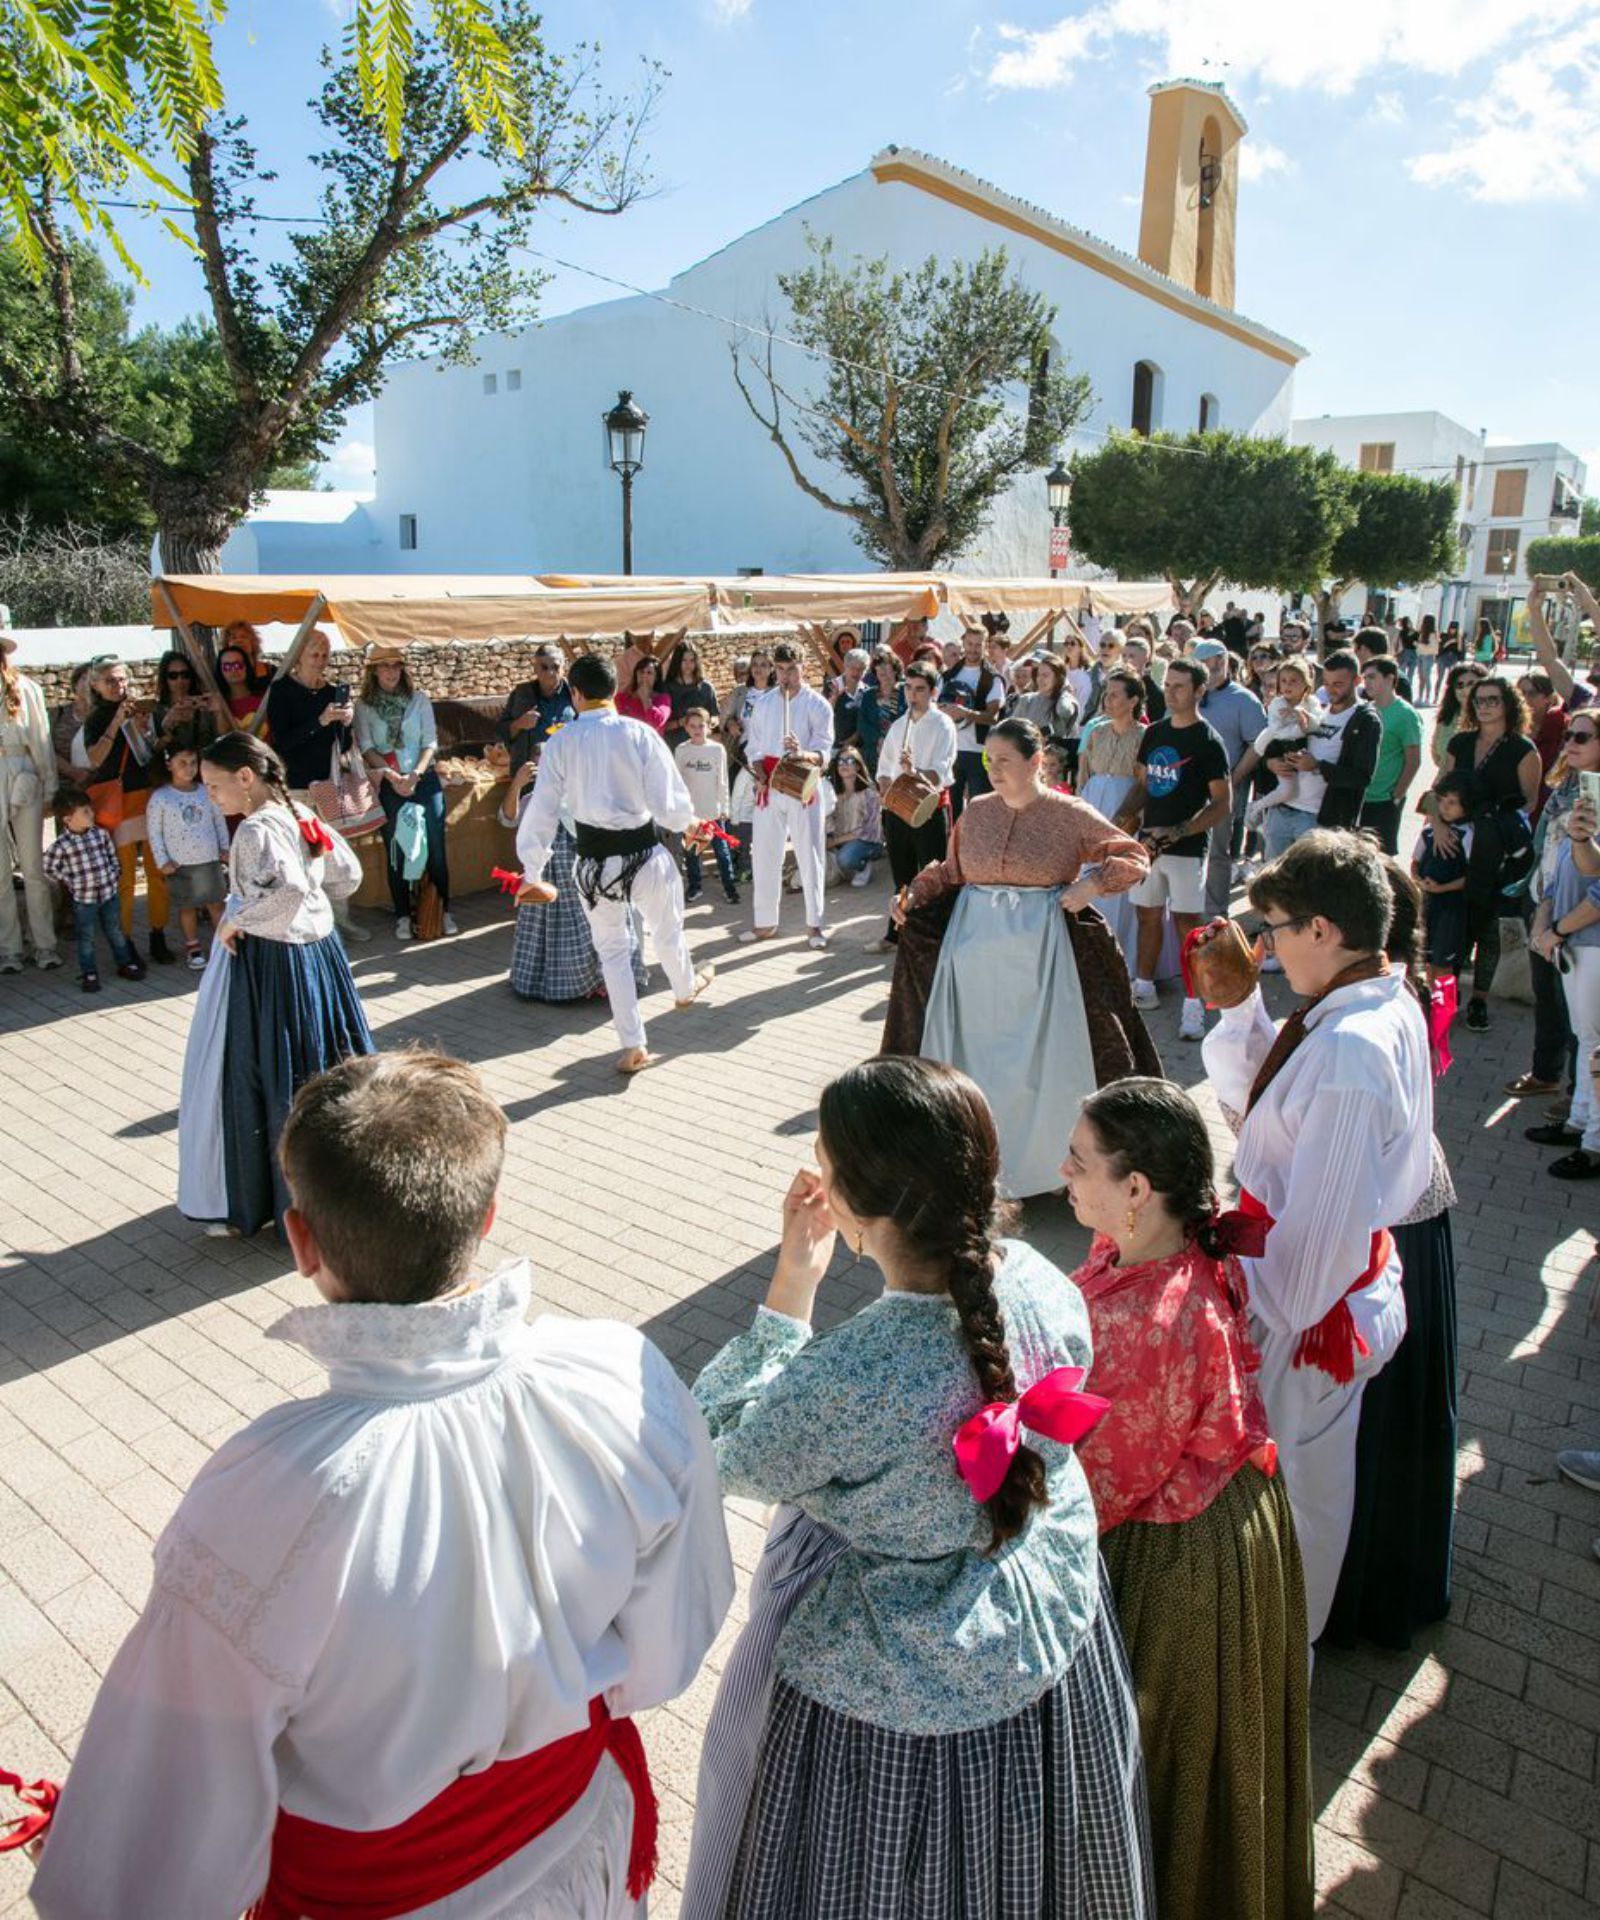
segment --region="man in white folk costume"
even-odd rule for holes
[[[154,1591],[103,1683],[45,1838],[32,1896],[42,1920],[220,1920],[448,1913],[452,1920],[619,1920],[639,1914],[654,1864],[656,1809],[643,1747],[628,1715],[671,1698],[690,1684],[725,1615],[734,1588],[715,1462],[700,1412],[659,1351],[627,1325],[544,1316],[527,1324],[531,1276],[521,1260],[476,1283],[467,1274],[494,1212],[506,1123],[472,1070],[442,1055],[403,1053],[352,1059],[307,1085],[293,1108],[280,1150],[293,1201],[285,1227],[297,1263],[328,1303],[291,1311],[270,1330],[328,1367],[328,1390],[260,1416],[206,1463],[156,1547]]]
[[[825,824],[820,778],[828,763],[833,745],[833,712],[824,696],[805,686],[800,648],[787,640],[773,647],[775,685],[753,702],[746,732],[746,758],[757,788],[752,828],[753,927],[739,936],[744,943],[773,938],[779,923],[783,864],[786,849],[792,846],[803,892],[809,948],[825,949]],[[785,766],[794,771],[808,767],[819,775],[808,799],[784,790],[788,775],[779,771]]]
[[[1378,851],[1350,833],[1318,830],[1305,835],[1251,884],[1250,902],[1263,918],[1263,936],[1304,1005],[1279,1028],[1269,1017],[1253,974],[1204,1041],[1204,1064],[1220,1102],[1239,1126],[1235,1166],[1243,1209],[1270,1221],[1260,1258],[1245,1258],[1252,1328],[1261,1357],[1261,1386],[1293,1510],[1305,1569],[1309,1636],[1316,1641],[1332,1604],[1351,1523],[1361,1396],[1367,1383],[1397,1351],[1406,1326],[1398,1257],[1386,1226],[1404,1218],[1430,1179],[1432,1080],[1426,1023],[1402,970],[1391,969],[1383,954],[1393,904]],[[1221,922],[1201,931],[1202,944],[1222,934]]]
[[[615,711],[615,667],[595,654],[575,659],[568,676],[577,712],[577,720],[551,734],[542,748],[534,791],[521,816],[516,842],[526,887],[538,888],[565,806],[573,818],[576,853],[575,878],[605,982],[611,1013],[623,1050],[617,1069],[628,1075],[653,1065],[633,972],[629,911],[635,907],[649,931],[679,1008],[688,1008],[712,978],[714,968],[694,969],[685,932],[683,884],[679,866],[660,839],[658,827],[679,833],[698,826],[689,792],[665,743],[651,728]]]

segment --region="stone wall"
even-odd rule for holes
[[[413,681],[432,697],[463,699],[504,697],[515,684],[533,677],[533,658],[540,641],[522,640],[419,644],[404,649]],[[689,636],[700,649],[704,670],[721,694],[733,684],[733,659],[757,646],[770,646],[779,639],[799,637],[789,628],[761,632],[706,633]],[[43,689],[48,706],[52,707],[70,698],[72,666],[30,669],[18,662]],[[338,648],[330,658],[330,678],[359,685],[363,669],[360,654]],[[155,661],[130,663],[130,679],[137,695],[148,697],[154,692]],[[813,656],[814,666],[808,678],[817,685],[822,663],[822,651],[803,641]],[[582,643],[572,651],[586,651],[609,642]]]

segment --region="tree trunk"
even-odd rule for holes
[[[199,481],[156,490],[153,502],[157,516],[160,564],[162,574],[215,574],[221,572],[221,551],[229,535],[243,518],[248,501],[235,512],[226,503],[226,488],[211,475]],[[216,652],[214,630],[208,627],[191,626],[193,637],[214,668]],[[173,632],[172,646],[180,646],[180,636]]]

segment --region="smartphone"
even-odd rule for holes
[[[1580,795],[1593,810],[1600,814],[1600,771],[1584,771],[1579,773],[1579,781]]]
[[[349,683],[336,683],[333,688],[335,703],[341,706],[348,705],[350,700],[350,688]]]

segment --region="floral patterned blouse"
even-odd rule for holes
[[[693,1391],[709,1424],[726,1492],[796,1506],[845,1537],[846,1549],[797,1605],[777,1644],[776,1669],[797,1691],[844,1715],[912,1734],[943,1734],[992,1724],[1021,1711],[1062,1678],[1098,1612],[1097,1539],[1093,1502],[1075,1450],[1033,1433],[1025,1436],[1046,1462],[1049,1499],[1022,1534],[991,1556],[989,1520],[957,1472],[951,1439],[983,1402],[949,1296],[886,1292],[842,1325],[814,1336],[809,1325],[766,1309],[705,1368]],[[1023,1243],[1008,1240],[995,1281],[1017,1384],[1022,1391],[1059,1365],[1087,1366],[1091,1355],[1088,1317],[1078,1291],[1059,1270]]]
[[[1149,856],[1137,841],[1113,828],[1091,805],[1052,789],[1023,809],[1012,809],[999,795],[986,795],[969,802],[958,821],[946,859],[927,865],[911,885],[910,904],[916,908],[963,884],[1022,887],[1071,886],[1086,866],[1097,865],[1100,890],[1110,895],[1127,891],[1146,877]]]
[[[1246,1284],[1237,1260],[1214,1261],[1193,1245],[1162,1259],[1119,1268],[1115,1242],[1098,1235],[1086,1263],[1072,1276],[1088,1307],[1096,1357],[1090,1388],[1111,1400],[1110,1410],[1078,1449],[1095,1498],[1102,1535],[1128,1521],[1171,1523],[1192,1519],[1205,1510],[1245,1462],[1270,1444],[1266,1411],[1255,1377],[1260,1363],[1245,1321]]]

